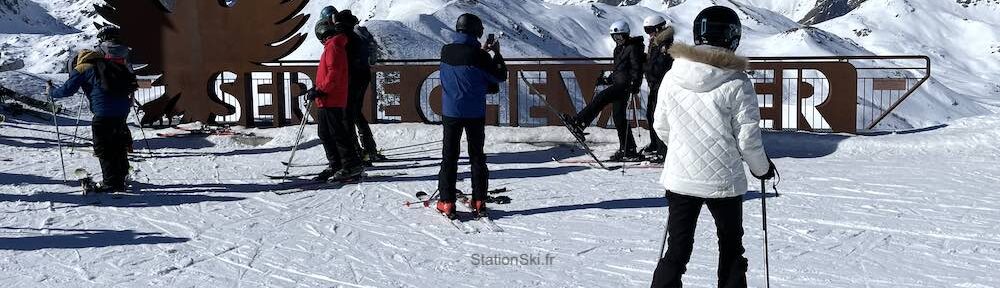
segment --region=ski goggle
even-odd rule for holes
[[[658,32],[662,30],[660,26],[648,26],[644,27],[644,32],[647,34],[652,34]]]

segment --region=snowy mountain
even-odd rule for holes
[[[710,5],[726,5],[738,11],[745,26],[744,40],[739,52],[749,56],[908,55],[930,55],[933,65],[933,77],[888,120],[896,127],[924,127],[942,123],[952,119],[1000,111],[1000,84],[993,84],[1000,76],[1000,36],[993,32],[1000,23],[1000,3],[996,0],[924,1],[902,0],[522,0],[491,1],[483,0],[429,0],[409,1],[367,0],[310,1],[305,13],[315,14],[328,4],[355,12],[383,44],[388,59],[436,58],[441,45],[450,41],[454,20],[462,13],[470,12],[482,15],[489,33],[498,33],[507,57],[609,56],[614,47],[605,30],[614,21],[626,18],[635,28],[637,36],[642,18],[656,14],[662,15],[676,27],[679,41],[691,41],[690,23],[700,10]],[[0,20],[8,23],[61,22],[61,25],[6,25],[0,37],[5,57],[24,58],[30,72],[55,72],[63,68],[61,61],[73,50],[92,45],[94,15],[90,6],[102,0],[2,0]],[[285,60],[312,60],[317,58],[323,47],[312,38]],[[299,32],[310,33],[311,25],[307,25]],[[8,7],[18,7],[17,13]]]

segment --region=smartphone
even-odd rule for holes
[[[488,45],[493,44],[496,39],[496,35],[491,33],[492,34],[488,34],[486,42],[487,44]]]

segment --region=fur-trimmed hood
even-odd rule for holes
[[[719,68],[730,70],[746,71],[749,67],[749,59],[737,55],[733,52],[726,49],[707,45],[692,46],[682,43],[675,43],[668,51],[674,59],[684,58],[695,62],[707,64]]]
[[[749,66],[749,62],[747,58],[737,55],[731,51],[721,48],[706,45],[692,46],[682,43],[675,43],[668,51],[675,59],[672,70],[666,75],[684,88],[699,93],[713,90],[747,70]]]
[[[651,44],[655,46],[659,46],[668,41],[672,42],[675,34],[675,29],[671,26],[666,26],[663,31],[660,32],[656,37],[652,38]]]

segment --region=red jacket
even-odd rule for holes
[[[346,46],[348,42],[348,37],[342,34],[329,38],[324,42],[325,48],[320,60],[316,78],[316,90],[324,94],[316,99],[316,106],[320,108],[345,108],[347,103],[348,95],[349,78],[348,71],[348,59]]]

